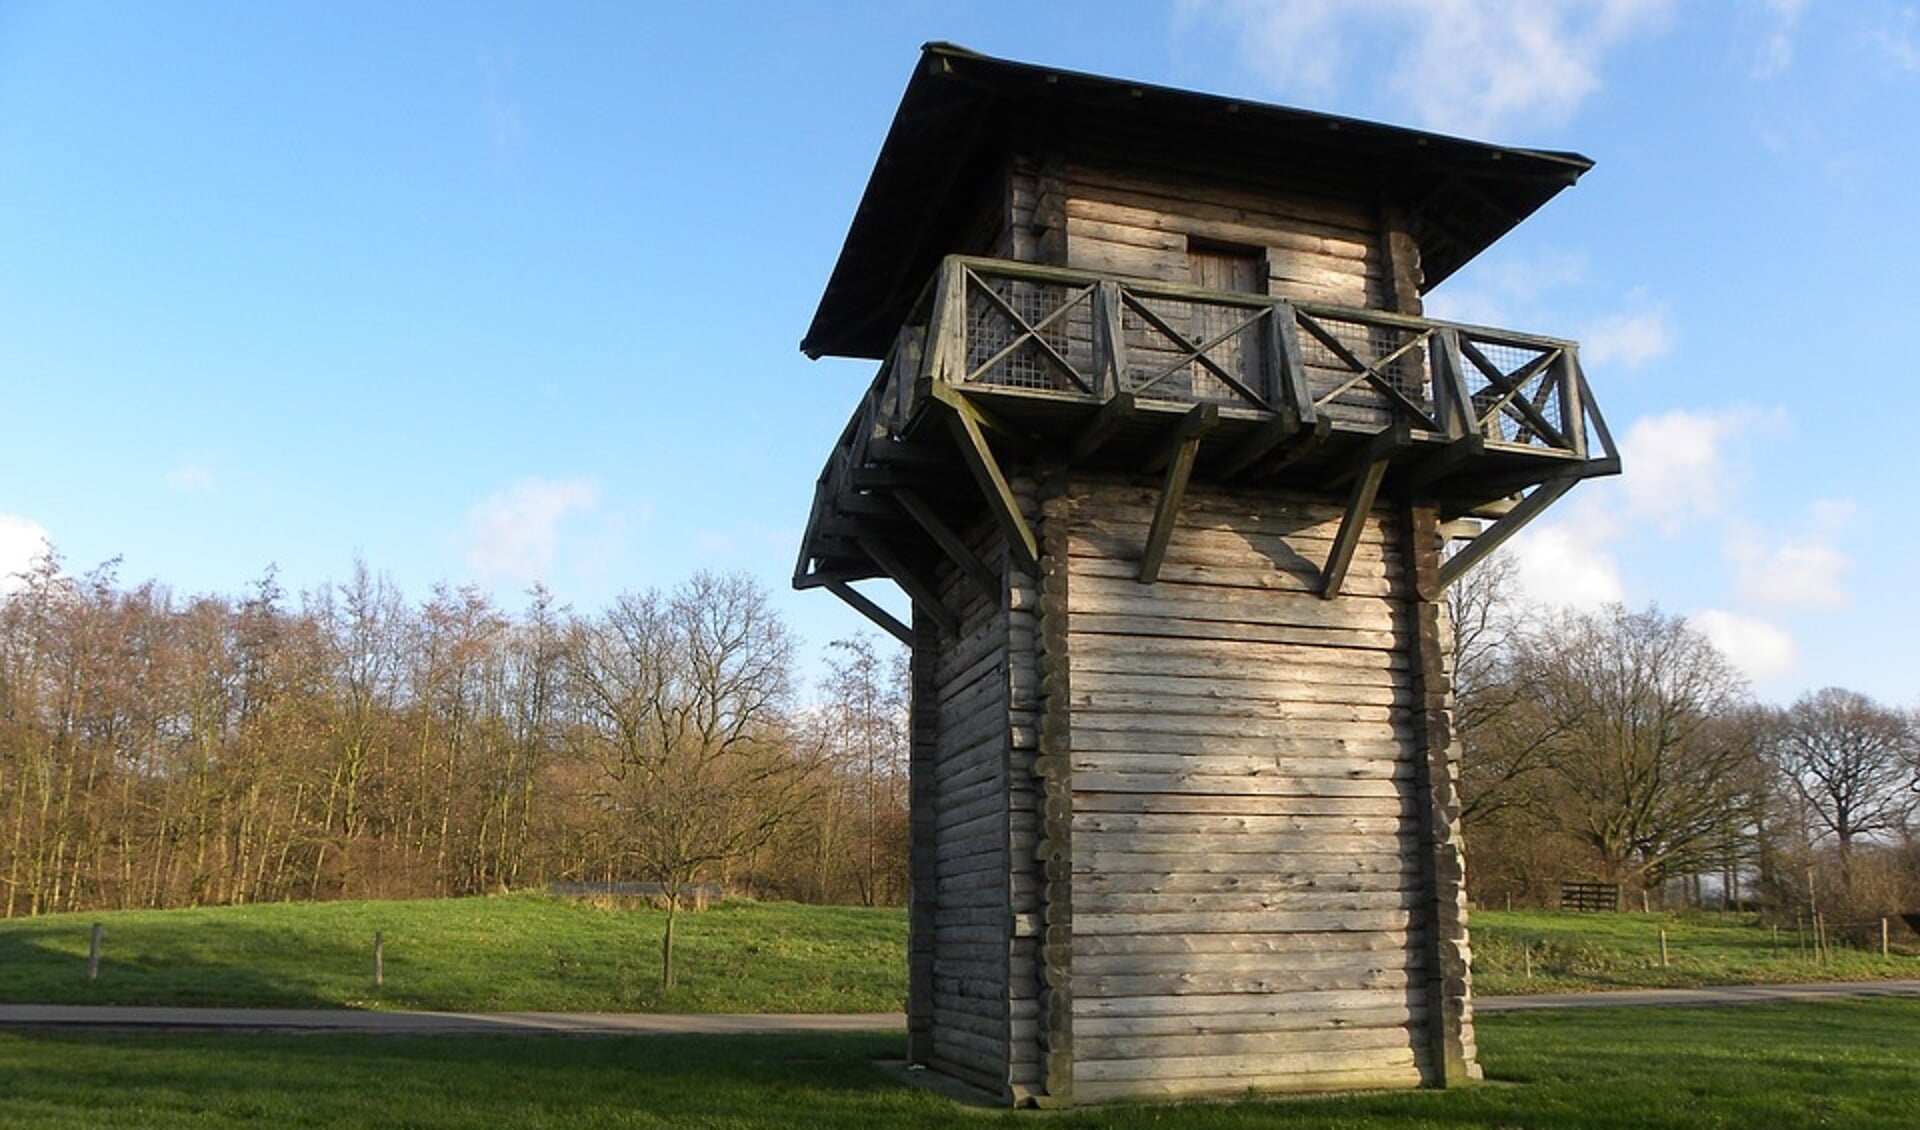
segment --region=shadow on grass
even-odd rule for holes
[[[67,922],[40,928],[31,924],[0,933],[0,1000],[13,1003],[84,1004],[314,1008],[354,1007],[374,998],[372,948],[321,943],[309,936],[298,939],[298,957],[289,954],[285,931],[222,922],[168,931],[142,930],[136,943],[120,940],[108,928],[98,980],[87,980],[87,933]]]

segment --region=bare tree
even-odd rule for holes
[[[1651,609],[1635,613],[1616,605],[1594,614],[1564,613],[1528,634],[1516,657],[1537,696],[1538,725],[1550,733],[1558,811],[1567,828],[1592,850],[1607,879],[1638,881],[1644,888],[1716,865],[1728,839],[1744,823],[1753,752],[1729,721],[1744,698],[1744,681],[1724,656],[1683,620]]]
[[[616,838],[639,875],[660,885],[668,908],[662,944],[662,987],[671,989],[676,916],[695,883],[711,880],[770,841],[801,806],[807,774],[784,739],[781,712],[790,691],[792,645],[761,589],[748,578],[701,573],[669,596],[624,594],[605,615],[576,627],[573,669],[584,727],[579,732],[603,773],[603,797],[617,817]]]
[[[1829,687],[1803,696],[1788,709],[1772,712],[1765,742],[1774,764],[1802,801],[1812,830],[1834,842],[1840,864],[1842,888],[1851,888],[1853,849],[1862,838],[1897,835],[1905,830],[1920,798],[1913,790],[1913,760],[1920,755],[1920,735],[1911,716],[1851,691]]]

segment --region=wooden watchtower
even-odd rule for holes
[[[1300,111],[1010,63],[935,43],[912,76],[802,349],[881,362],[820,477],[794,583],[832,590],[913,648],[910,1059],[1022,1105],[1208,1093],[1451,1084],[1476,1076],[1444,586],[1579,480],[1620,467],[1569,341],[1423,318],[1421,296],[1591,167],[1582,156],[1499,147]],[[901,623],[851,585],[888,577],[912,599],[912,624]],[[1480,534],[1447,557],[1448,536]]]

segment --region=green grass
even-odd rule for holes
[[[1877,953],[1833,946],[1828,962],[1815,962],[1809,943],[1803,948],[1791,926],[1777,933],[1750,915],[1589,914],[1539,911],[1475,911],[1470,918],[1475,992],[1487,995],[1758,983],[1870,980],[1920,977],[1920,958],[1898,951],[1884,959]],[[1659,934],[1667,932],[1669,965],[1661,967]],[[1523,945],[1531,955],[1533,979],[1526,979]]]
[[[664,996],[658,988],[662,913],[648,908],[605,909],[580,901],[519,894],[487,898],[297,904],[49,916],[0,922],[0,1002],[27,1003],[536,1011],[857,1012],[898,1010],[905,994],[905,916],[900,909],[823,908],[784,903],[726,902],[703,912],[682,914],[676,934],[676,988]],[[105,926],[104,962],[98,982],[84,979],[88,932],[96,920]],[[385,984],[373,986],[373,941],[376,930],[385,938]]]
[[[872,1061],[898,1054],[900,1039],[884,1035],[728,1037],[283,1037],[0,1035],[0,1125],[58,1130],[83,1127],[401,1126],[425,1129],[542,1127],[966,1127],[1037,1124],[1063,1128],[1247,1128],[1279,1125],[1300,1130],[1435,1130],[1470,1127],[1582,1130],[1844,1126],[1857,1130],[1911,1130],[1920,1060],[1920,1000],[1876,1000],[1717,1009],[1591,1010],[1484,1018],[1478,1027],[1489,1084],[1465,1090],[1017,1114],[967,1109],[907,1085]]]
[[[492,898],[276,905],[56,916],[0,921],[0,1002],[144,1004],[464,1010],[745,1012],[845,1012],[898,1010],[905,993],[904,911],[734,901],[680,919],[678,985],[670,995],[658,990],[658,951],[663,915],[649,908],[604,909],[585,902],[519,894]],[[1920,958],[1838,949],[1824,966],[1800,949],[1790,929],[1779,936],[1747,917],[1480,911],[1471,917],[1476,992],[1487,995],[1641,987],[1920,977]],[[87,931],[96,920],[105,925],[105,961],[99,982],[84,980]],[[378,929],[386,938],[386,983],[377,991],[372,983],[372,938]],[[1668,932],[1670,965],[1659,965],[1659,935]],[[1532,955],[1533,979],[1524,977],[1523,945]]]

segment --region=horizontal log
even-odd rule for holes
[[[1240,562],[1231,565],[1163,563],[1155,583],[1176,583],[1228,590],[1231,595],[1252,600],[1308,594],[1318,600],[1321,588],[1321,571],[1328,553],[1303,548],[1304,556],[1280,564],[1270,560]],[[1143,539],[1136,541],[1115,538],[1111,545],[1089,543],[1087,549],[1100,551],[1072,558],[1072,576],[1137,580]],[[1341,595],[1359,598],[1406,598],[1412,595],[1410,583],[1377,562],[1350,569]]]
[[[1303,849],[1268,855],[1246,853],[1203,855],[1186,852],[1125,851],[1103,848],[1099,839],[1085,839],[1074,844],[1073,864],[1076,880],[1088,873],[1124,874],[1135,873],[1193,875],[1216,874],[1297,875],[1304,879],[1344,875],[1413,873],[1419,862],[1398,851],[1392,841],[1351,840],[1319,853]]]
[[[1421,1086],[1422,1078],[1418,1065],[1396,1065],[1389,1067],[1363,1067],[1340,1071],[1304,1070],[1283,1074],[1247,1074],[1209,1077],[1193,1076],[1170,1079],[1105,1081],[1075,1079],[1075,1101],[1084,1104],[1219,1097],[1243,1097],[1250,1093],[1280,1094],[1409,1089]]]
[[[1383,835],[1413,834],[1419,831],[1418,821],[1397,815],[1381,816],[1333,816],[1287,813],[1167,813],[1163,812],[1113,813],[1074,811],[1070,823],[1075,835],[1098,833],[1155,837],[1168,834],[1222,838],[1297,833],[1320,837],[1343,836],[1375,837]]]
[[[1162,639],[1259,643],[1316,647],[1348,654],[1403,650],[1411,633],[1392,630],[1364,631],[1347,628],[1323,628],[1288,625],[1252,624],[1237,620],[1191,619],[1080,611],[1072,616],[1073,647],[1080,647],[1094,641],[1103,646],[1137,646],[1137,641]]]
[[[1097,712],[1089,712],[1076,721],[1071,741],[1076,753],[1120,753],[1317,758],[1321,757],[1398,758],[1415,756],[1408,737],[1392,733],[1356,735],[1354,726],[1338,726],[1326,734],[1327,727],[1296,724],[1280,735],[1269,730],[1244,735],[1158,732],[1138,728],[1137,719],[1115,718],[1110,726],[1100,726]]]
[[[1408,875],[1397,885],[1388,889],[1354,890],[1351,884],[1328,884],[1268,892],[1182,893],[1145,892],[1123,893],[1083,887],[1074,891],[1074,914],[1137,914],[1361,911],[1403,909],[1412,910],[1421,904],[1417,876]]]
[[[1400,803],[1384,802],[1379,798],[1292,797],[1282,807],[1268,796],[1212,796],[1208,795],[1076,792],[1072,801],[1075,813],[1107,812],[1126,813],[1149,812],[1176,813],[1282,813],[1300,815],[1415,816],[1413,797],[1400,798]]]
[[[1375,958],[1401,964],[1387,967],[1408,968],[1419,947],[1403,932],[1350,934],[1262,935],[1256,937],[1294,940],[1296,944],[1285,951],[1174,952],[1144,952],[1122,953],[1084,952],[1085,947],[1074,945],[1073,972],[1093,976],[1147,975],[1191,971],[1213,973],[1257,973],[1302,967],[1300,962],[1356,961]],[[1201,935],[1210,938],[1232,937],[1228,935]]]
[[[1393,1047],[1367,1047],[1348,1050],[1302,1051],[1280,1058],[1262,1055],[1215,1055],[1184,1057],[1155,1057],[1143,1060],[1107,1060],[1075,1063],[1076,1095],[1082,1082],[1090,1084],[1123,1080],[1234,1077],[1240,1078],[1293,1075],[1333,1071],[1384,1071],[1416,1067],[1415,1051],[1408,1045]]]
[[[1417,999],[1418,984],[1404,988],[1384,988],[1353,990],[1312,990],[1277,995],[1255,994],[1186,995],[1131,998],[1075,998],[1073,1006],[1076,1027],[1090,1018],[1214,1017],[1301,1014],[1313,1016],[1338,1015],[1347,1010],[1384,1007]]]
[[[1191,1060],[1206,1057],[1243,1057],[1275,1060],[1268,1070],[1292,1064],[1303,1053],[1319,1055],[1346,1052],[1402,1050],[1411,1058],[1415,1042],[1405,1019],[1396,1024],[1356,1025],[1309,1031],[1292,1030],[1174,1035],[1085,1037],[1077,1031],[1075,1045],[1076,1075],[1089,1064],[1118,1060]]]
[[[1178,179],[1171,169],[1156,178],[1077,162],[1066,175],[1069,216],[1075,201],[1100,201],[1167,216],[1171,222],[1189,221],[1197,225],[1191,234],[1209,235],[1200,225],[1209,222],[1247,225],[1257,238],[1231,239],[1227,242],[1260,244],[1296,233],[1360,249],[1362,259],[1378,254],[1370,247],[1379,220],[1347,202],[1313,197],[1229,189],[1217,183],[1202,186]]]
[[[1324,600],[1310,594],[1261,594],[1252,600],[1242,591],[1168,581],[1148,586],[1117,578],[1075,577],[1068,587],[1068,612],[1224,620],[1318,628],[1347,628],[1367,632],[1392,632],[1410,618],[1411,612],[1381,598],[1359,597]]]
[[[1348,721],[1305,718],[1274,720],[1226,715],[1179,716],[1116,712],[1109,713],[1085,708],[1074,717],[1075,746],[1081,745],[1080,734],[1095,731],[1112,731],[1175,736],[1200,736],[1223,739],[1289,739],[1298,740],[1358,738],[1375,741],[1415,739],[1410,712],[1388,720],[1361,725]],[[1156,746],[1148,743],[1143,752],[1164,752],[1174,748],[1168,745]],[[1094,788],[1077,781],[1076,787]],[[1096,741],[1095,748],[1106,748]]]
[[[1209,215],[1186,215],[1172,209],[1179,207],[1173,197],[1164,197],[1166,208],[1116,202],[1108,192],[1088,195],[1069,195],[1066,210],[1069,223],[1104,223],[1140,230],[1158,230],[1167,237],[1181,240],[1192,235],[1222,243],[1268,247],[1270,255],[1279,252],[1345,261],[1353,265],[1346,270],[1365,272],[1370,247],[1362,240],[1334,238],[1303,233],[1267,217],[1258,222],[1227,218],[1217,204]]]
[[[1349,1029],[1402,1027],[1408,1029],[1425,1022],[1426,1008],[1404,1001],[1404,992],[1386,991],[1375,994],[1385,1002],[1372,1007],[1342,1007],[1336,1010],[1308,1011],[1280,1011],[1133,1017],[1099,1016],[1076,1017],[1074,1027],[1077,1049],[1096,1041],[1269,1032],[1321,1033]]]
[[[1188,730],[1188,719],[1199,719],[1200,732],[1214,732],[1221,717],[1230,717],[1242,723],[1289,725],[1298,723],[1345,724],[1362,733],[1411,726],[1415,718],[1412,693],[1401,693],[1399,704],[1374,705],[1340,701],[1321,701],[1275,691],[1270,694],[1221,695],[1213,696],[1157,692],[1150,693],[1088,690],[1075,692],[1068,698],[1077,720],[1109,725],[1124,725],[1131,715],[1151,719],[1158,730]],[[1346,698],[1361,697],[1358,693],[1348,693]],[[1331,696],[1338,688],[1326,687]]]
[[[1076,751],[1069,760],[1074,771],[1164,775],[1171,780],[1224,776],[1287,780],[1330,777],[1351,780],[1407,780],[1414,777],[1416,766],[1411,756],[1272,755],[1120,753]]]
[[[1209,795],[1254,795],[1274,798],[1313,797],[1385,798],[1397,801],[1413,797],[1413,783],[1409,781],[1293,777],[1273,778],[1253,778],[1231,775],[1192,775],[1178,778],[1156,773],[1151,774],[1076,770],[1074,784],[1076,791],[1138,792],[1163,795],[1185,793]]]
[[[1288,871],[1236,873],[1200,872],[1145,873],[1082,869],[1074,875],[1076,905],[1083,909],[1096,909],[1086,899],[1103,894],[1147,894],[1177,896],[1233,895],[1241,897],[1279,894],[1297,890],[1374,891],[1414,889],[1418,881],[1414,871],[1385,873],[1373,872],[1328,874],[1308,868],[1312,860],[1302,860]]]
[[[1404,930],[1413,922],[1413,913],[1402,910],[1344,911],[1074,915],[1075,937],[1083,933],[1088,935],[1174,932],[1193,933],[1261,933]]]

